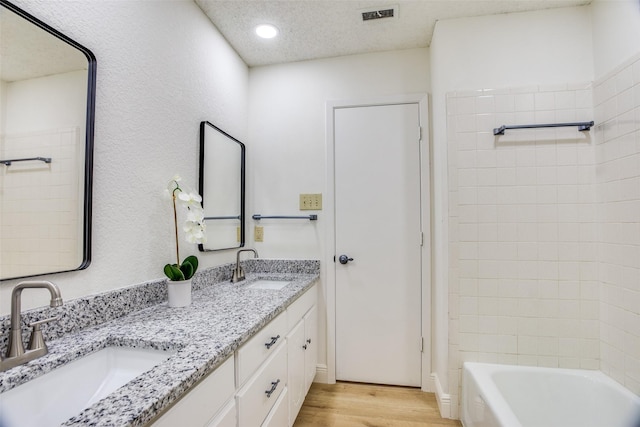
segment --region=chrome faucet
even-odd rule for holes
[[[240,264],[240,252],[254,252],[254,258],[258,258],[258,252],[254,249],[248,248],[250,249],[242,249],[238,250],[237,255],[236,267],[234,268],[231,280],[232,283],[236,283],[245,279],[245,275],[243,270]]]
[[[21,308],[21,294],[24,289],[31,288],[41,288],[48,289],[51,295],[50,307],[58,307],[63,305],[63,301],[58,286],[48,281],[25,281],[16,285],[12,291],[11,300],[11,310],[10,325],[8,345],[5,357],[0,358],[0,371],[6,370],[43,356],[49,352],[44,341],[40,327],[43,324],[54,320],[58,320],[58,316],[30,323],[28,326],[33,328],[33,329],[26,352],[22,341]]]

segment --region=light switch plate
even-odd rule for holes
[[[257,242],[263,242],[264,240],[264,230],[263,226],[255,226],[254,229],[254,241]]]
[[[316,193],[314,194],[300,194],[300,210],[322,210],[322,193]]]

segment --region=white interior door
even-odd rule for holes
[[[421,386],[421,247],[419,103],[343,108],[334,109],[336,296],[336,380],[415,386]],[[338,262],[341,255],[354,259],[344,264]]]

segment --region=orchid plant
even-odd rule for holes
[[[178,204],[187,210],[186,220],[183,225],[183,229],[187,242],[192,243],[202,243],[206,242],[205,226],[204,221],[204,211],[201,204],[202,200],[201,196],[194,192],[183,190],[180,185],[181,177],[177,175],[170,180],[167,189],[171,196],[173,204],[176,250],[176,264],[166,264],[163,271],[170,281],[180,281],[190,279],[195,273],[198,267],[198,261],[197,257],[192,255],[187,257],[180,263],[178,236],[178,217],[177,208]]]

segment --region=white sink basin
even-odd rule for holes
[[[275,290],[279,290],[291,283],[291,280],[279,280],[263,279],[259,279],[248,285],[248,288],[253,289],[262,289]]]
[[[81,358],[4,393],[0,394],[0,425],[4,427],[37,427],[58,426],[68,419],[84,410],[141,374],[149,370],[169,358],[173,352],[146,349],[119,347],[109,347]]]

